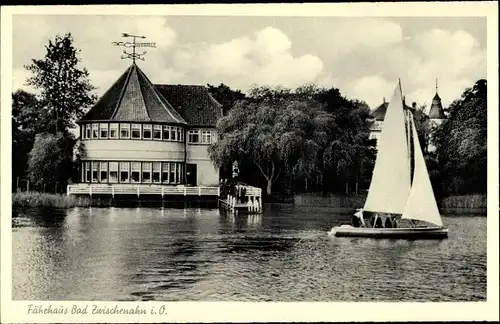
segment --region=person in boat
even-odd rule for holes
[[[391,228],[393,227],[392,216],[393,215],[388,215],[386,218],[384,225],[385,228]]]
[[[381,216],[377,213],[375,215],[374,224],[374,228],[383,228],[383,224]]]
[[[363,210],[361,209],[357,209],[357,212],[352,215],[351,220],[353,226],[356,227],[365,227],[365,225],[363,217]]]
[[[391,218],[392,228],[397,228],[398,224],[397,223],[396,215],[392,215],[391,213]]]
[[[360,219],[356,215],[352,215],[351,218],[351,222],[352,226],[357,228],[361,227],[361,223]]]

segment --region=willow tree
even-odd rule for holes
[[[267,181],[267,194],[271,194],[272,190],[272,185],[278,177],[281,171],[280,167],[282,163],[281,155],[279,151],[278,142],[280,135],[275,123],[277,115],[276,108],[270,105],[264,104],[251,103],[247,101],[243,101],[238,103],[231,110],[228,115],[220,119],[217,125],[217,130],[220,137],[218,141],[209,148],[209,154],[212,160],[217,167],[246,159],[250,159],[260,171]]]

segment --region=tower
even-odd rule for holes
[[[436,78],[436,92],[434,97],[428,114],[430,125],[430,131],[428,145],[428,152],[433,152],[437,149],[433,142],[433,135],[435,128],[442,124],[446,117],[442,104],[441,99],[438,93],[438,81]]]
[[[434,97],[429,111],[428,116],[431,122],[431,126],[434,127],[441,125],[441,124],[446,118],[446,116],[443,109],[441,99],[438,93],[438,81],[436,78],[436,92]]]

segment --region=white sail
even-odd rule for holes
[[[418,138],[413,118],[410,113],[410,127],[412,128],[412,132],[414,147],[414,151],[415,167],[412,185],[406,207],[401,218],[425,221],[439,226],[443,225],[441,219],[425,162]]]
[[[378,150],[372,178],[364,208],[367,211],[389,213],[402,214],[405,208],[408,199],[410,187],[410,173],[407,137],[405,127],[405,121],[401,87],[399,82],[388,105],[385,116],[381,133],[378,144]]]

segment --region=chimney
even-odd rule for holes
[[[405,105],[405,96],[403,96],[402,100],[403,98],[403,105]]]
[[[386,98],[384,96],[383,98],[383,102],[385,105],[386,101]]]

